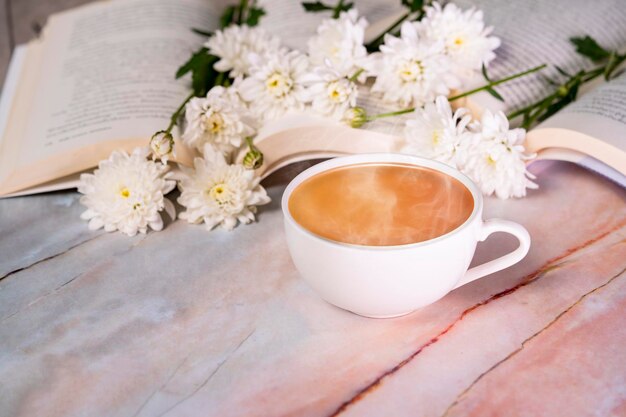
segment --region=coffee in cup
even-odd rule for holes
[[[315,175],[300,184],[293,192],[289,200],[289,211],[296,222],[306,229],[323,238],[343,243],[370,246],[395,246],[426,241],[449,233],[465,222],[473,211],[474,204],[471,192],[457,179],[437,170],[408,164],[382,164],[369,163],[338,167]]]

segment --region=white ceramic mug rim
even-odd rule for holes
[[[407,249],[433,244],[451,237],[470,225],[478,215],[482,212],[483,198],[475,183],[459,171],[441,162],[415,156],[395,153],[369,153],[333,158],[310,167],[295,177],[287,186],[281,200],[281,207],[286,220],[298,230],[311,238],[336,246],[375,251]],[[451,231],[435,238],[419,242],[397,245],[378,246],[374,245],[364,245],[341,242],[320,236],[306,229],[293,219],[288,207],[288,201],[294,189],[307,179],[313,176],[331,169],[345,166],[363,164],[365,163],[398,163],[415,165],[435,170],[459,180],[472,194],[474,206],[471,214],[463,223]]]

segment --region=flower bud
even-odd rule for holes
[[[174,140],[172,136],[169,132],[165,131],[160,131],[155,133],[152,137],[150,141],[150,147],[152,151],[153,159],[160,159],[163,163],[167,163],[168,156],[172,154],[174,146]]]
[[[243,160],[243,164],[246,169],[256,169],[260,168],[263,164],[263,155],[256,147],[252,147],[246,154]]]
[[[344,114],[343,119],[345,123],[354,128],[358,128],[364,125],[367,121],[367,114],[364,108],[360,107],[349,108]]]

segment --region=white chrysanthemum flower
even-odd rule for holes
[[[309,86],[310,97],[312,100],[312,109],[319,114],[333,118],[340,121],[348,109],[355,106],[358,94],[358,89],[355,83],[351,81],[336,70],[327,66],[313,68],[315,69],[306,77],[306,81]]]
[[[183,177],[178,185],[181,192],[178,202],[187,209],[178,216],[190,223],[205,223],[207,229],[211,231],[214,227],[219,226],[227,230],[231,230],[240,222],[246,224],[252,222],[255,218],[256,206],[265,204],[271,201],[265,190],[260,184],[260,178],[256,176],[253,170],[246,169],[241,165],[229,165],[221,153],[213,149],[210,145],[206,145],[203,158],[194,158],[194,169],[182,167]]]
[[[291,110],[296,111],[302,111],[309,100],[309,96],[305,84],[309,63],[306,56],[296,51],[287,52],[281,51],[270,56],[264,61],[257,62],[251,71],[251,75],[243,80],[239,87],[239,93],[244,100],[249,103],[250,108],[257,116],[266,120],[274,119]]]
[[[494,50],[500,46],[499,38],[490,36],[493,27],[485,27],[482,11],[471,8],[467,10],[462,10],[453,3],[449,3],[442,7],[437,1],[430,6],[426,8],[426,15],[419,24],[425,34],[432,39],[440,39],[444,41],[446,54],[452,59],[452,67],[457,76],[466,79],[476,71],[480,70],[483,64],[487,64],[496,57]]]
[[[210,143],[219,148],[222,152],[227,153],[241,146],[246,136],[250,136],[255,133],[253,117],[235,92],[220,86],[215,86],[210,90],[205,98],[192,98],[186,106],[186,126],[182,138],[186,145],[196,147],[201,153],[204,149],[205,144]]]
[[[146,159],[150,152],[149,148],[136,148],[130,156],[126,152],[114,151],[108,159],[101,161],[98,168],[91,174],[81,174],[78,190],[83,195],[79,201],[88,208],[81,214],[81,218],[89,221],[89,228],[95,230],[103,227],[108,232],[118,230],[130,236],[140,233],[146,233],[148,227],[156,231],[162,230],[163,224],[160,212],[164,209],[174,219],[175,209],[172,203],[163,196],[169,193],[175,186],[175,181],[169,179],[168,166]]]
[[[471,140],[471,133],[467,131],[467,125],[472,120],[467,109],[460,108],[453,113],[446,97],[438,96],[435,102],[427,103],[424,108],[418,108],[414,113],[414,117],[406,122],[405,133],[406,143],[402,152],[440,161],[454,167],[458,167],[457,158],[457,150],[461,144]]]
[[[474,142],[464,149],[463,171],[479,185],[483,193],[487,195],[495,194],[502,199],[525,196],[527,188],[537,188],[536,184],[531,180],[535,178],[527,169],[524,161],[534,157],[526,154],[523,144],[525,136],[525,129],[509,129],[509,123],[503,112],[493,113],[485,111],[480,122],[471,126],[475,133]]]
[[[413,106],[417,107],[434,100],[437,95],[448,95],[451,88],[457,88],[459,84],[458,80],[450,71],[450,58],[446,55],[443,41],[433,40],[420,34],[416,23],[406,22],[402,25],[400,38],[389,35],[385,35],[385,43],[379,47],[381,52],[370,55],[368,70],[377,77],[371,91],[377,93],[382,93],[385,101],[391,103],[396,103],[403,107]]]
[[[268,33],[263,29],[258,27],[250,27],[246,25],[231,25],[224,29],[216,31],[205,44],[210,54],[217,56],[221,59],[214,64],[214,68],[221,72],[225,72],[230,71],[230,77],[235,77],[248,75],[251,67],[250,56],[255,55],[263,56],[274,52],[280,48],[280,39]]]
[[[308,43],[309,56],[313,65],[320,66],[325,65],[326,60],[330,61],[333,67],[343,76],[349,77],[355,74],[363,65],[363,61],[367,56],[367,51],[364,45],[364,39],[365,29],[369,23],[363,18],[359,18],[357,9],[352,9],[347,12],[341,12],[339,19],[325,19],[317,29],[317,35],[310,39]]]

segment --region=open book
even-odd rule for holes
[[[96,3],[52,16],[39,39],[15,50],[0,100],[0,196],[40,192],[76,187],[79,173],[93,168],[115,149],[129,150],[146,144],[153,133],[167,126],[171,114],[189,93],[187,82],[173,79],[176,68],[206,40],[189,29],[193,27],[215,31],[225,0],[114,0]],[[589,33],[608,49],[626,46],[625,11],[618,0],[594,2],[562,0],[538,3],[539,10],[493,0],[479,0],[473,3],[484,10],[487,22],[495,26],[503,44],[490,71],[495,78],[544,62],[557,64],[567,69],[584,64],[567,43],[567,37]],[[626,79],[622,77],[588,93],[580,100],[529,133],[529,147],[547,156],[578,161],[590,160],[620,183],[626,173]],[[404,119],[396,118],[371,123],[368,130],[355,130],[316,118],[288,117],[263,128],[257,143],[266,156],[264,175],[295,160],[355,152],[396,151]],[[269,0],[263,3],[268,13],[260,25],[281,37],[286,46],[302,49],[325,14],[307,14],[296,0]],[[378,34],[400,13],[399,3],[382,0],[355,0],[360,12],[373,23],[368,30],[369,39]],[[498,89],[506,100],[506,109],[514,109],[547,93],[539,77],[520,80]],[[360,103],[371,113],[388,110],[389,106],[364,91]],[[502,105],[488,96],[476,95],[467,104],[474,108],[497,108]],[[188,165],[194,153],[177,144],[175,161]],[[466,8],[469,3],[462,0],[458,4]]]

